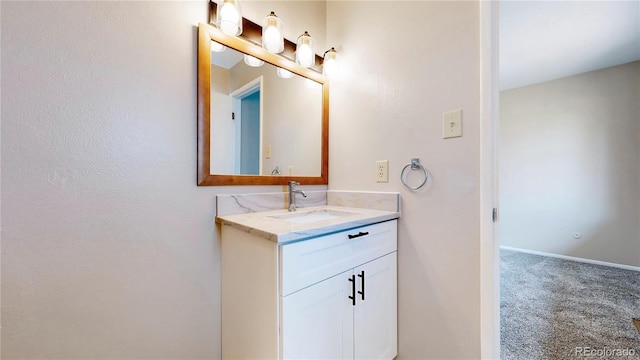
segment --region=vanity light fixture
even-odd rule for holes
[[[296,49],[296,63],[306,68],[309,68],[315,65],[315,53],[313,47],[313,40],[306,30],[297,40]]]
[[[259,67],[263,65],[264,63],[265,62],[261,60],[252,56],[245,54],[244,57],[244,63],[249,66],[254,67]]]
[[[278,77],[286,79],[291,78],[293,75],[294,74],[285,69],[281,68],[277,68],[276,72]]]
[[[211,51],[216,52],[222,52],[226,50],[226,47],[223,45],[215,41],[211,41]]]
[[[272,53],[281,53],[284,49],[284,39],[281,19],[277,17],[275,13],[272,10],[271,13],[265,17],[263,21],[262,36],[262,47],[268,51]]]
[[[240,35],[242,32],[242,17],[239,2],[239,0],[225,0],[217,13],[217,19],[216,23],[219,28],[226,34],[234,36]]]
[[[324,53],[323,64],[323,74],[330,78],[334,78],[337,73],[337,53],[334,47],[331,48]]]

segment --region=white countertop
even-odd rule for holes
[[[302,240],[366,225],[399,218],[400,212],[327,205],[323,206],[300,208],[295,212],[289,212],[285,210],[279,210],[259,212],[252,212],[240,214],[220,216],[216,217],[216,223],[230,226],[262,238],[279,243],[283,243]],[[317,216],[324,212],[353,213],[348,215],[333,217],[328,219],[306,222],[292,222],[281,217],[293,216],[310,217]]]

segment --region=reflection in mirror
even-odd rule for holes
[[[210,174],[272,175],[303,176],[317,177],[321,175],[322,150],[322,102],[323,88],[321,84],[265,62],[228,47],[221,51],[213,51],[221,48],[212,42],[211,62],[210,133]]]
[[[329,84],[319,68],[307,69],[297,64],[291,59],[296,45],[285,39],[285,51],[281,54],[272,54],[259,46],[261,27],[243,18],[243,34],[239,37],[227,35],[209,24],[199,24],[198,31],[198,151],[197,184],[201,186],[236,185],[285,185],[290,181],[295,181],[308,185],[326,185],[328,181],[328,116]],[[251,63],[251,57],[256,58],[261,65]]]

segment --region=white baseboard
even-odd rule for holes
[[[640,272],[640,267],[628,265],[606,262],[595,260],[556,254],[542,252],[531,250],[516,248],[505,246],[500,246],[500,249],[502,249],[543,256],[551,257],[574,261],[605,266],[613,267],[628,270],[636,271]]]

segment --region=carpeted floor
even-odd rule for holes
[[[555,360],[585,358],[602,359],[640,359],[640,336],[631,319],[640,316],[640,272],[511,251],[502,249],[501,254],[501,356],[502,360]]]

